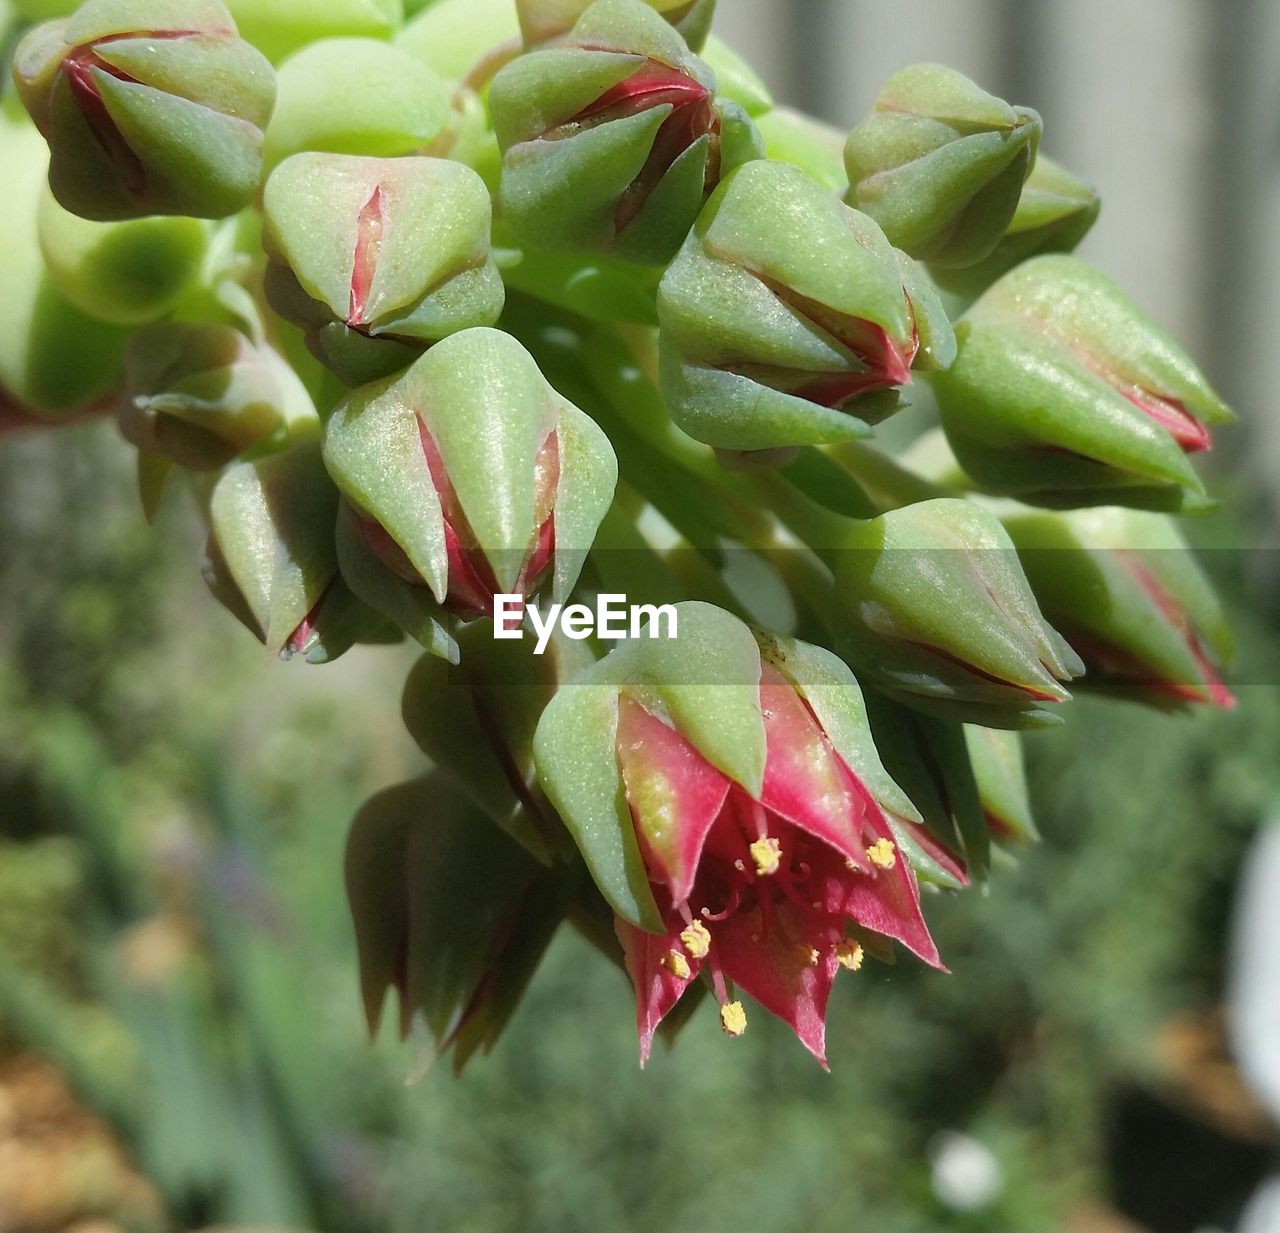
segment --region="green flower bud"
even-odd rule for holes
[[[38,212],[39,244],[49,275],[60,291],[80,310],[104,321],[125,325],[137,325],[163,318],[180,302],[199,278],[208,247],[209,225],[193,218],[159,216],[105,223],[86,220],[64,209],[46,188]]]
[[[1098,218],[1101,204],[1097,193],[1055,162],[1040,153],[1025,185],[1012,221],[990,256],[973,266],[961,269],[936,266],[929,271],[941,287],[957,295],[976,297],[1004,274],[1023,262],[1039,254],[1072,252],[1084,238]]]
[[[1167,708],[1198,702],[1229,708],[1236,702],[1219,675],[1218,664],[1230,662],[1233,646],[1226,618],[1212,588],[1173,522],[1161,515],[1116,508],[1099,508],[1059,514],[1030,512],[1006,517],[1005,523],[1042,608],[1064,634],[1088,667],[1083,685]]]
[[[402,18],[401,0],[304,0],[225,0],[244,38],[262,51],[275,64],[315,40],[339,37],[365,37],[386,40],[398,29]]]
[[[958,357],[950,369],[933,380],[947,437],[963,470],[984,490],[1051,507],[1110,504],[1170,510],[1204,506],[1204,488],[1185,454],[1210,447],[1209,425],[1230,422],[1232,414],[1187,355],[1134,305],[1110,279],[1073,256],[1051,255],[1031,259],[1004,276],[957,322]]]
[[[965,725],[963,732],[986,824],[993,840],[1021,845],[1035,842],[1039,837],[1030,802],[1021,737],[1015,732]]]
[[[695,438],[722,448],[751,450],[832,442],[868,434],[869,426],[898,406],[897,388],[909,382],[911,365],[942,366],[951,360],[955,342],[942,305],[914,263],[893,250],[873,221],[844,205],[798,168],[763,160],[747,164],[729,175],[714,193],[659,287],[662,391],[677,424]]]
[[[556,38],[570,31],[590,5],[592,0],[515,0],[522,34],[526,47],[532,47]],[[683,36],[689,47],[699,50],[708,37],[717,0],[644,0],[648,5],[672,25]]]
[[[48,148],[10,92],[0,107],[0,180],[6,188],[0,196],[0,266],[4,271],[4,294],[0,298],[0,403],[10,403],[8,419],[30,423],[55,422],[95,409],[105,409],[103,402],[121,380],[127,331],[84,314],[56,287],[42,258],[38,239],[37,212],[45,188]]]
[[[359,515],[366,544],[395,574],[463,617],[492,613],[494,594],[532,593],[549,578],[554,596],[563,601],[573,586],[599,524],[612,499],[617,471],[609,441],[593,421],[552,389],[517,340],[494,329],[472,329],[443,340],[400,376],[355,391],[335,410],[327,426],[324,450],[329,472]]]
[[[277,313],[304,329],[309,347],[319,360],[350,384],[359,384],[400,371],[433,342],[461,329],[496,322],[503,305],[503,286],[490,252],[490,198],[480,177],[457,162],[427,158],[380,159],[306,152],[289,158],[270,175],[264,197],[265,242],[270,258],[266,293]]]
[[[118,417],[124,437],[142,451],[161,455],[183,467],[198,471],[213,470],[249,450],[279,449],[291,441],[319,436],[319,420],[308,395],[288,365],[270,347],[256,345],[228,326],[161,323],[141,329],[130,342],[126,356],[126,393]]]
[[[642,0],[596,0],[561,42],[519,57],[494,77],[489,104],[503,159],[501,193],[503,216],[519,239],[530,246],[569,251],[608,251],[627,260],[664,265],[679,247],[709,193],[725,171],[762,153],[757,134],[741,107],[715,98],[716,80],[710,68],[692,54],[679,34]]]
[[[381,41],[364,38],[340,38],[313,43],[289,58],[279,69],[276,106],[265,136],[265,161],[269,170],[294,153],[314,151],[386,157],[424,152],[452,123],[451,98],[453,87],[405,51]]]
[[[872,114],[850,134],[845,149],[850,203],[877,221],[893,244],[915,257],[943,267],[964,268],[988,257],[1010,225],[1035,157],[1041,131],[1040,117],[1028,108],[1013,107],[979,88],[960,73],[938,65],[926,64],[907,67],[893,76],[878,95]]]
[[[204,571],[211,592],[270,650],[286,659],[299,653],[312,663],[330,662],[359,640],[388,641],[393,631],[353,597],[339,574],[334,535],[339,496],[323,467],[318,442],[309,442],[253,461],[235,462],[220,472],[205,496],[209,530]]]
[[[157,214],[179,214],[216,219],[236,212],[251,201],[261,180],[263,132],[274,102],[275,74],[260,52],[239,38],[232,17],[220,0],[87,0],[71,18],[38,26],[24,38],[14,55],[13,74],[22,100],[51,147],[49,182],[56,198],[69,211],[101,222]]]
[[[490,621],[478,621],[458,632],[460,655],[456,667],[437,656],[423,656],[408,676],[402,700],[402,713],[407,730],[426,755],[475,805],[544,863],[550,863],[563,831],[537,786],[533,755],[533,738],[539,717],[560,686],[594,659],[586,644],[559,637],[552,639],[543,654],[535,654],[532,639],[499,640]]]
[[[493,69],[488,67],[495,52],[509,54],[520,48],[520,31],[514,0],[436,0],[407,23],[393,41],[446,80],[480,84],[478,78],[483,77],[486,82]],[[503,62],[500,58],[491,61],[495,68]]]
[[[402,1039],[415,1027],[425,1032],[430,1052],[426,1065],[450,1050],[456,1072],[476,1050],[492,1047],[515,1008],[566,911],[570,896],[564,875],[545,871],[437,774],[385,790],[372,797],[357,814],[348,839],[345,862],[347,892],[356,932],[362,995],[370,1033],[376,1033],[387,991],[394,986],[399,997],[399,1028]]]
[[[1006,532],[995,517],[968,501],[947,498],[919,502],[854,526],[836,560],[836,602],[843,619],[842,652],[858,671],[891,696],[929,713],[995,727],[1032,727],[1059,721],[1052,708],[1070,698],[1062,683],[1084,671],[1079,658],[1042,615]]]

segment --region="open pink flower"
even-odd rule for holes
[[[916,879],[879,804],[831,743],[811,709],[777,669],[765,663],[759,688],[767,745],[763,787],[757,800],[709,763],[680,733],[627,694],[619,699],[617,753],[634,826],[666,932],[649,934],[618,918],[617,928],[636,993],[641,1060],[647,1060],[654,1032],[694,977],[705,969],[720,1005],[722,1027],[731,1035],[742,1034],[746,1014],[731,992],[735,984],[788,1025],[825,1068],[825,1015],[831,987],[840,968],[858,970],[864,957],[858,938],[868,933],[899,941],[933,967],[943,966],[921,913]]]

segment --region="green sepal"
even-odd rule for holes
[[[1007,272],[1026,260],[1041,254],[1073,251],[1088,233],[1099,216],[1101,203],[1097,192],[1046,156],[1040,153],[1023,188],[1017,209],[1005,233],[988,258],[966,269],[933,268],[930,273],[939,286],[955,295],[976,297]]]
[[[1014,732],[964,725],[964,737],[989,833],[997,840],[1025,846],[1039,839],[1030,800],[1021,737]]]
[[[295,152],[318,151],[381,157],[416,154],[439,139],[453,119],[450,96],[454,87],[402,48],[370,38],[334,38],[311,43],[281,65],[277,79],[277,105],[266,130],[264,156],[268,171]]]
[[[1040,116],[1026,108],[1014,108],[986,92],[958,72],[938,65],[922,64],[902,69],[884,85],[871,115],[851,133],[844,149],[850,203],[875,218],[895,245],[916,258],[953,268],[968,267],[988,257],[1008,228],[1036,154],[1041,130]]]
[[[356,933],[362,998],[371,1035],[376,1033],[388,988],[399,990],[399,1032],[404,1038],[416,1027],[424,1028],[436,1057],[459,1040],[477,1014],[488,1018],[496,1004],[504,1010],[495,1023],[500,1028],[527,981],[565,908],[546,916],[547,904],[565,905],[567,897],[554,891],[557,883],[437,774],[381,791],[362,806],[349,833],[345,861],[345,880]],[[536,953],[528,956],[524,949],[536,937]],[[485,1031],[480,1036],[492,1044],[493,1032]]]
[[[1057,722],[1051,706],[1070,698],[1062,683],[1084,671],[1077,655],[1043,617],[1006,533],[994,516],[968,501],[945,498],[916,503],[852,526],[836,558],[836,603],[843,622],[839,649],[858,670],[888,693],[911,705],[955,719],[1007,728]]]
[[[677,637],[627,641],[561,688],[544,711],[535,735],[534,750],[540,783],[572,834],[599,888],[618,914],[641,928],[659,932],[661,924],[646,875],[622,781],[616,749],[619,696],[623,691],[676,728],[708,761],[756,797],[762,788],[765,758],[765,734],[759,699],[760,651],[748,627],[725,611],[696,601],[676,604]]]

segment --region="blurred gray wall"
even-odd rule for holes
[[[1246,431],[1231,434],[1224,447],[1266,477],[1280,504],[1280,400],[1273,391],[1280,359],[1280,0],[720,0],[716,28],[757,66],[777,97],[848,129],[866,112],[882,80],[907,63],[935,59],[965,71],[985,87],[1044,114],[1045,150],[1099,187],[1104,213],[1081,252],[1110,271],[1150,314],[1190,349],[1244,420]]]

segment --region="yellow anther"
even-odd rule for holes
[[[815,948],[805,946],[802,944],[797,947],[797,953],[800,960],[808,966],[817,966],[820,960],[820,952]]]
[[[691,970],[688,962],[683,954],[673,949],[663,957],[662,963],[669,973],[681,980],[687,980],[691,975]]]
[[[746,1029],[747,1022],[745,1012],[741,1002],[735,1001],[721,1005],[720,1012],[722,1030],[728,1035],[735,1038],[742,1036]]]
[[[890,870],[895,867],[897,858],[895,844],[887,838],[881,838],[867,848],[866,853],[872,864],[883,870]]]
[[[844,865],[845,869],[850,872],[858,872],[861,867],[851,858],[845,858]]]
[[[709,952],[711,940],[710,932],[702,922],[694,920],[680,933],[680,939],[691,957],[695,959],[704,959]]]
[[[780,866],[781,860],[781,847],[779,842],[775,837],[764,836],[749,845],[749,852],[755,864],[757,874],[761,876],[768,876],[776,873]]]
[[[844,939],[837,945],[835,953],[837,960],[841,967],[853,972],[860,971],[864,961],[864,951],[862,946],[851,939]]]

